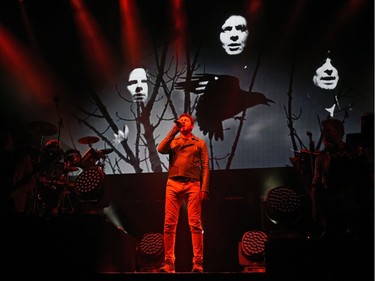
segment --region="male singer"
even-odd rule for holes
[[[189,113],[183,113],[175,123],[172,129],[158,147],[159,153],[165,154],[169,154],[169,167],[168,178],[166,186],[165,209],[164,232],[164,248],[165,260],[163,265],[160,269],[161,272],[175,273],[175,245],[176,231],[180,209],[184,200],[187,203],[188,219],[192,240],[193,254],[193,263],[192,272],[203,272],[203,231],[201,221],[201,206],[202,200],[207,200],[209,192],[209,160],[207,147],[205,141],[193,135],[192,131],[194,127],[194,119]]]

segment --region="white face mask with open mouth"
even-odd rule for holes
[[[317,69],[313,79],[314,84],[322,89],[331,90],[335,89],[338,83],[339,78],[338,74],[338,70],[331,64],[331,59],[327,58],[324,64]]]

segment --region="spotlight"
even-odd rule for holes
[[[104,195],[104,175],[103,171],[99,168],[91,168],[85,170],[80,174],[79,174],[74,183],[74,192],[75,198],[77,202],[77,209],[84,209],[91,208],[97,209],[99,205],[100,205]]]
[[[301,194],[297,193],[293,188],[283,186],[279,186],[269,190],[263,205],[263,229],[267,230],[268,236],[291,237],[303,236],[307,235],[308,227],[306,217],[304,219],[305,209]]]
[[[158,272],[161,265],[162,265],[163,259],[164,246],[163,235],[160,233],[150,232],[143,235],[138,245],[137,250],[137,257],[139,270],[142,272]]]
[[[251,231],[247,231],[243,236],[241,242],[239,242],[238,251],[239,261],[240,265],[245,266],[243,272],[265,272],[265,245],[268,239],[267,235],[263,231],[255,230]]]
[[[300,196],[292,188],[280,186],[272,189],[267,193],[266,202],[266,213],[269,219],[275,224],[293,224],[297,223],[300,219],[302,215],[302,204]]]
[[[265,259],[266,263],[267,273],[271,280],[283,279],[283,274],[286,273],[293,279],[299,276],[299,272],[294,271],[303,268],[306,272],[305,263],[306,263],[304,250],[306,250],[306,244],[309,237],[308,232],[307,217],[305,213],[306,201],[304,201],[303,193],[299,193],[293,188],[285,186],[278,186],[268,191],[264,205],[264,224],[263,228],[267,231],[268,239],[266,245],[266,255]]]

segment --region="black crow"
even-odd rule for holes
[[[268,105],[275,102],[265,97],[262,93],[256,92],[250,92],[242,90],[239,85],[239,81],[238,77],[227,75],[203,74],[199,74],[192,77],[190,84],[186,81],[177,83],[176,89],[183,89],[195,94],[200,94],[196,108],[196,117],[198,125],[205,136],[207,133],[211,141],[213,138],[223,140],[224,138],[222,121],[231,118],[246,109],[261,104]]]

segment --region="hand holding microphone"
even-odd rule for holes
[[[174,120],[174,123],[178,126],[176,127],[180,128],[184,125],[178,120]]]

